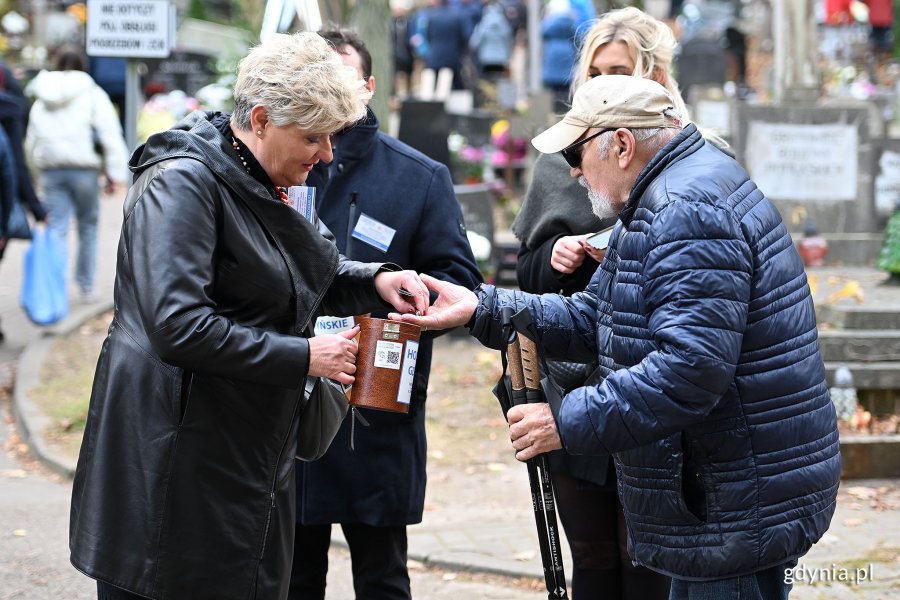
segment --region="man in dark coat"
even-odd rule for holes
[[[426,478],[425,402],[434,333],[427,332],[420,341],[409,414],[365,410],[368,427],[355,426],[354,450],[350,449],[352,417],[347,418],[327,454],[316,462],[297,462],[298,518],[290,599],[324,598],[331,524],[340,522],[351,552],[355,591],[358,598],[411,598],[406,564],[407,548],[406,526],[422,521]],[[379,131],[376,115],[368,108],[367,119],[335,138],[334,159],[330,165],[316,165],[306,184],[317,187],[319,217],[333,231],[339,251],[352,259],[389,261],[471,289],[482,280],[466,236],[462,214],[446,167]],[[370,55],[363,41],[352,31],[330,28],[319,33],[332,43],[348,65],[355,66],[374,92]],[[373,222],[379,225],[380,236],[359,235]]]
[[[395,316],[431,329],[467,323],[473,336],[492,349],[505,345],[501,317],[504,308],[526,309],[534,320],[537,345],[545,357],[587,361],[597,356],[610,373],[600,384],[573,389],[558,405],[537,402],[509,409],[510,438],[520,461],[563,446],[569,454],[614,455],[620,496],[627,521],[629,552],[634,562],[673,577],[670,598],[786,598],[796,561],[825,533],[833,516],[840,477],[840,452],[835,410],[829,396],[818,342],[814,308],[802,262],[778,212],[738,163],[706,141],[693,124],[684,125],[667,90],[647,78],[605,74],[580,86],[564,119],[534,139],[532,144],[543,153],[560,152],[585,186],[596,216],[619,215],[609,247],[586,291],[570,296],[529,294],[483,286],[472,292],[423,276],[424,282],[440,295],[423,316]]]
[[[445,69],[452,71],[453,77],[452,89],[463,89],[463,83],[461,70],[462,58],[466,54],[468,47],[468,41],[471,30],[467,19],[458,9],[448,6],[447,0],[432,0],[427,16],[427,27],[424,34],[427,41],[429,50],[426,60],[425,69],[434,73],[436,78],[440,77],[440,72]]]

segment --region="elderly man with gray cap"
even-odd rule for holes
[[[561,152],[587,190],[594,213],[619,216],[608,249],[587,290],[569,297],[553,294],[535,295],[483,285],[473,291],[422,275],[427,286],[440,295],[424,316],[392,315],[431,329],[465,324],[482,344],[500,350],[505,344],[500,311],[528,309],[535,323],[538,348],[545,358],[587,361],[597,356],[609,373],[600,385],[579,388],[566,395],[558,406],[542,403],[515,406],[508,411],[510,437],[519,461],[562,447],[571,454],[614,456],[628,528],[629,552],[635,562],[673,577],[671,599],[787,598],[795,562],[826,532],[833,514],[841,470],[835,411],[829,399],[812,302],[803,265],[778,212],[739,164],[706,141],[693,124],[683,124],[666,89],[651,80],[608,74],[580,86],[564,119],[532,140],[543,153]]]

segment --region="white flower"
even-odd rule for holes
[[[471,230],[467,230],[467,236],[474,256],[477,261],[486,261],[490,259],[491,253],[491,242],[485,237]]]
[[[466,142],[466,138],[457,132],[453,131],[448,136],[448,148],[451,153],[455,153],[459,151]]]

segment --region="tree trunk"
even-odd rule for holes
[[[776,0],[773,4],[775,37],[774,94],[776,102],[787,102],[795,100],[814,100],[819,92],[819,76],[816,62],[818,46],[818,39],[813,6],[813,0]]]
[[[351,3],[347,0],[318,0],[319,8],[323,24],[345,24],[350,11],[349,5]]]
[[[388,0],[367,0],[356,2],[349,23],[359,34],[367,46],[372,57],[372,68],[376,83],[376,93],[370,101],[370,106],[379,119],[382,131],[387,131],[389,116],[389,99],[391,94],[393,74],[393,59],[390,35],[392,16]]]

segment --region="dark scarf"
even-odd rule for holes
[[[615,219],[602,221],[592,212],[586,189],[570,176],[570,169],[560,153],[540,155],[533,166],[532,179],[523,201],[521,208],[511,227],[516,237],[532,250],[539,246],[548,239],[559,234],[580,234],[598,231],[612,223]]]

